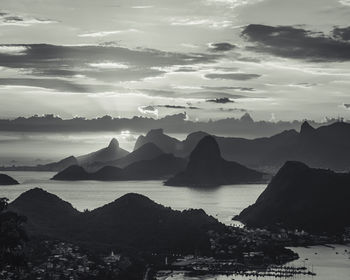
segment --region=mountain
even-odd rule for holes
[[[160,148],[163,152],[168,153],[176,154],[178,153],[176,152],[181,150],[181,141],[175,138],[169,136],[165,134],[164,133],[163,129],[154,129],[149,131],[146,135],[147,136],[140,135],[137,140],[135,144],[134,149],[135,150],[139,149],[142,146],[147,143],[153,143]]]
[[[43,171],[60,171],[72,165],[74,165],[78,163],[77,159],[73,156],[69,156],[69,157],[63,159],[57,162],[51,163],[44,165],[38,165],[38,169],[40,169]]]
[[[176,157],[171,154],[163,154],[155,158],[148,160],[142,160],[131,164],[124,168],[122,174],[123,174],[123,178],[131,180],[154,180],[165,179],[185,169],[187,163],[186,159]]]
[[[30,233],[50,236],[70,240],[88,245],[95,245],[106,246],[110,251],[110,247],[127,248],[133,248],[152,251],[152,252],[193,253],[198,250],[202,252],[209,251],[210,245],[209,238],[207,234],[208,230],[223,231],[227,228],[214,218],[208,215],[202,210],[194,210],[176,211],[158,204],[146,197],[138,194],[131,193],[123,196],[108,204],[94,210],[81,213],[74,209],[70,204],[51,194],[41,189],[33,189],[22,194],[16,200],[10,204],[10,208],[28,217],[28,221],[31,229]]]
[[[60,236],[66,234],[67,230],[69,230],[74,223],[73,221],[79,213],[71,204],[61,199],[55,195],[38,188],[35,188],[23,193],[9,205],[9,210],[16,212],[25,216],[28,218],[26,225],[30,233]]]
[[[73,165],[71,166],[70,166],[60,172],[59,172],[53,176],[52,180],[72,181],[79,180],[90,180],[92,176],[91,177],[91,173],[89,173],[82,167],[77,165]]]
[[[79,236],[79,240],[103,240],[103,242],[111,244],[121,244],[128,247],[140,248],[144,250],[163,252],[192,252],[196,249],[209,250],[209,241],[207,235],[207,231],[211,229],[221,230],[223,227],[217,220],[205,214],[204,210],[189,210],[181,212],[172,210],[154,202],[147,197],[137,194],[129,193],[111,203],[92,211],[85,215],[82,224],[86,223],[83,236]]]
[[[270,173],[275,173],[287,161],[301,161],[313,167],[322,168],[328,168],[339,171],[345,171],[350,169],[350,123],[340,122],[314,128],[306,121],[301,126],[300,133],[295,130],[287,130],[270,137],[266,137],[253,139],[214,136],[220,148],[221,152],[223,158],[230,161],[236,161],[250,168],[266,171]],[[175,156],[186,157],[190,154],[201,139],[209,134],[205,132],[199,131],[188,135],[186,139],[177,144],[178,149],[174,153]],[[249,118],[246,116],[242,122],[249,122]],[[163,143],[168,137],[161,136]],[[170,140],[167,145],[172,145]],[[147,138],[150,142],[152,138]]]
[[[108,162],[104,165],[115,166],[122,168],[127,166],[135,162],[152,159],[164,153],[163,152],[158,146],[157,146],[153,143],[146,143],[139,148],[130,153],[122,158],[112,161]]]
[[[125,157],[129,152],[119,147],[119,143],[117,139],[113,138],[107,147],[91,153],[77,157],[78,163],[82,166],[89,167],[90,164],[99,163],[103,163],[119,159],[120,158]]]
[[[221,156],[219,147],[214,137],[210,136],[205,136],[198,144],[192,152],[186,169],[168,180],[165,184],[167,185],[180,186],[214,186],[232,184],[243,183],[260,182],[263,178],[263,173],[250,169],[238,163],[224,160]]]
[[[123,169],[113,166],[105,166],[95,172],[87,172],[83,167],[77,166],[71,166],[53,176],[52,180],[63,180],[67,181],[82,180],[116,181],[129,180],[154,180],[165,179],[185,169],[187,163],[186,159],[178,158],[170,154],[162,154],[159,156],[149,160],[142,160],[129,165]]]
[[[114,166],[104,166],[99,170],[92,174],[91,173],[91,177],[93,180],[108,181],[113,181],[122,180],[122,169],[119,168]]]
[[[11,177],[5,174],[0,174],[0,185],[16,185],[20,183]]]
[[[285,227],[303,229],[312,232],[337,232],[343,230],[345,226],[350,226],[350,173],[338,173],[328,170],[311,168],[300,162],[289,161],[281,168],[264,191],[253,205],[245,209],[235,218],[243,222],[249,226],[260,227],[279,225]]]

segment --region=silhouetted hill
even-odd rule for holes
[[[0,174],[0,185],[16,185],[20,183],[11,177],[5,174]]]
[[[131,164],[124,168],[122,174],[123,174],[123,178],[133,180],[148,180],[165,179],[185,169],[187,163],[186,159],[176,157],[171,154],[163,154],[153,159],[139,161]]]
[[[94,180],[109,181],[113,181],[122,180],[122,169],[119,168],[114,166],[106,166],[104,167],[103,167],[99,170],[92,174],[91,173],[91,178]]]
[[[143,160],[149,160],[154,158],[162,154],[163,154],[163,152],[159,147],[152,143],[147,143],[142,146],[136,150],[130,153],[124,157],[114,161],[107,162],[106,165],[115,166],[122,168],[127,166],[135,162],[137,162]]]
[[[214,186],[241,183],[248,183],[261,181],[263,178],[263,173],[253,170],[235,162],[231,162],[224,160],[221,156],[219,147],[214,137],[210,136],[205,136],[198,144],[191,154],[188,165],[184,171],[179,173],[165,183],[166,185],[183,186]]]
[[[209,216],[202,210],[175,211],[156,203],[144,196],[136,194],[128,194],[111,203],[87,213],[84,217],[87,226],[84,231],[84,235],[79,237],[80,240],[100,240],[106,243],[114,244],[116,243],[125,246],[160,252],[194,252],[194,249],[209,250],[209,241],[207,235],[207,231],[211,229],[219,230],[224,228],[217,220]]]
[[[329,232],[340,231],[346,226],[350,226],[350,173],[338,173],[328,170],[311,168],[300,162],[295,162],[289,161],[283,166],[254,204],[241,212],[236,218],[250,226],[258,227],[280,225],[285,227],[302,229],[313,232],[320,232],[325,231]]]
[[[87,180],[91,179],[91,174],[86,171],[85,170],[83,167],[76,165],[72,165],[60,172],[53,176],[52,180],[75,181],[73,180]]]
[[[44,190],[39,188],[35,188],[23,193],[8,206],[10,210],[20,213],[28,218],[26,225],[29,231],[29,232],[37,234],[52,235],[59,236],[64,234],[71,228],[73,221],[79,213],[71,204]]]
[[[79,165],[84,166],[88,168],[90,164],[97,163],[103,163],[113,161],[121,158],[126,156],[129,152],[119,147],[119,143],[117,139],[113,138],[107,147],[99,150],[95,152],[89,153],[89,154],[77,157],[79,164]]]
[[[209,250],[210,244],[207,232],[210,230],[223,231],[227,228],[202,210],[175,211],[156,203],[144,196],[137,194],[127,194],[111,203],[91,211],[82,213],[78,212],[68,203],[63,201],[58,197],[40,189],[33,189],[22,194],[10,205],[11,209],[23,214],[28,217],[32,234],[48,235],[91,245],[97,244],[105,247],[133,248],[152,251],[152,252],[193,253],[197,250],[204,252]]]

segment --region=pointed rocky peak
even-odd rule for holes
[[[119,148],[119,143],[117,139],[115,138],[113,138],[110,142],[108,146],[108,149],[115,149],[115,150]]]
[[[312,134],[315,130],[315,128],[314,128],[306,121],[304,121],[301,127],[300,132],[301,135],[308,135]]]
[[[219,147],[217,142],[214,137],[210,136],[205,136],[205,137],[201,139],[195,148],[192,152],[190,156],[190,161],[197,160],[195,161],[202,160],[211,160],[215,161],[216,160],[221,159],[221,155]]]
[[[243,122],[254,122],[254,121],[250,115],[249,113],[246,113],[239,119]]]

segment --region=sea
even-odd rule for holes
[[[207,189],[196,189],[184,187],[174,187],[164,186],[162,181],[124,181],[116,182],[82,181],[67,182],[50,180],[55,173],[49,172],[26,172],[14,171],[6,173],[20,182],[20,185],[8,186],[0,186],[0,197],[7,197],[11,201],[15,199],[22,193],[35,187],[39,187],[58,196],[62,199],[69,202],[77,209],[81,211],[87,209],[91,210],[107,204],[128,193],[138,193],[146,196],[158,203],[176,210],[193,209],[201,208],[220,221],[228,225],[242,226],[239,222],[233,221],[232,217],[238,214],[246,207],[253,204],[266,187],[266,184],[230,185]],[[350,280],[350,245],[343,245],[331,244],[327,246],[295,247],[290,248],[299,254],[299,259],[288,264],[292,266],[304,266],[316,273],[316,276],[305,276],[297,275],[292,279],[339,280]],[[175,273],[162,279],[166,280],[220,280],[281,279],[274,277],[250,277],[235,275],[226,276],[222,275],[188,276],[183,273]]]

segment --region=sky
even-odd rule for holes
[[[350,120],[350,0],[340,0],[157,0],[142,1],[122,0],[2,0],[0,12],[0,118],[12,118],[37,114],[53,114],[66,118],[81,116],[89,118],[106,115],[125,117],[144,116],[158,118],[185,111],[190,120],[203,120],[239,117],[247,111],[256,120],[276,120],[312,119],[321,121],[327,117],[343,117]]]

